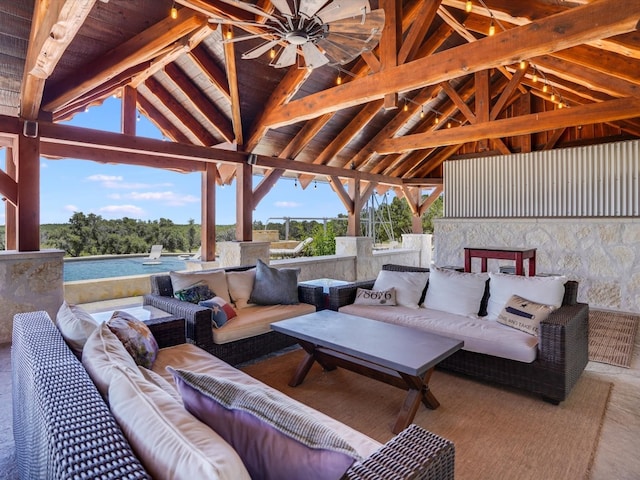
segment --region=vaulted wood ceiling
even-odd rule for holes
[[[257,173],[296,175],[304,187],[318,177],[337,183],[340,172],[358,172],[390,185],[440,185],[444,160],[473,156],[502,155],[640,137],[640,0],[473,0],[470,13],[464,0],[371,0],[371,9],[384,8],[386,21],[379,46],[339,69],[333,67],[276,69],[265,55],[249,61],[240,56],[261,41],[223,42],[227,29],[235,36],[243,34],[242,27],[208,22],[210,17],[257,21],[261,19],[226,0],[13,0],[0,3],[0,115],[60,123],[114,95],[123,98],[123,133],[134,134],[136,109],[150,119],[168,139],[181,143],[255,154]],[[238,164],[219,161],[219,183],[230,183]],[[266,0],[256,2],[268,11],[274,7]],[[168,15],[173,5],[179,8],[176,20]],[[497,33],[488,36],[492,24]]]

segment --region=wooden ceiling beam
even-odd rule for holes
[[[280,153],[278,156],[282,158],[295,159],[316,135],[333,117],[335,113],[330,113],[306,122],[302,128]]]
[[[168,138],[176,142],[189,144],[193,142],[182,132],[149,101],[142,95],[138,93],[137,98],[138,107],[143,114]]]
[[[398,53],[398,63],[401,64],[415,59],[428,30],[436,16],[441,0],[435,0],[420,8],[405,37]]]
[[[306,120],[327,113],[384,97],[387,93],[409,91],[477,71],[513,63],[523,58],[530,58],[564,49],[590,41],[635,30],[640,18],[640,0],[629,0],[622,10],[615,0],[600,0],[600,1],[571,9],[553,16],[457,47],[352,81],[289,103],[270,112],[264,124],[273,129],[295,121]]]
[[[240,109],[241,104],[239,91],[237,71],[235,57],[235,47],[233,42],[225,42],[223,47],[225,58],[225,63],[226,75],[229,87],[231,102],[231,121],[235,139],[236,145],[243,145],[244,143],[242,120]],[[232,25],[222,25],[223,39],[232,32]]]
[[[181,9],[178,19],[166,18],[85,66],[81,72],[76,72],[73,78],[67,78],[53,86],[44,101],[43,109],[47,111],[55,111],[59,109],[112,78],[132,67],[154,58],[159,51],[193,31],[206,25],[208,20],[200,15]]]
[[[402,2],[396,2],[396,0],[380,0],[380,6],[385,10],[385,19],[380,42],[378,47],[380,58],[380,72],[393,68],[398,64],[398,53],[402,38]],[[387,92],[384,96],[384,110],[396,109],[398,105],[398,96],[397,91]]]
[[[229,121],[223,113],[205,97],[201,90],[197,88],[182,70],[174,64],[170,64],[165,67],[165,73],[188,98],[196,109],[207,119],[222,138],[227,142],[231,143],[234,139],[234,135],[232,127]]]
[[[231,102],[231,96],[227,77],[223,70],[217,65],[213,59],[205,50],[202,46],[199,46],[189,52],[189,56],[193,61],[208,78],[218,91],[224,95],[229,103]]]
[[[437,132],[422,133],[386,140],[380,147],[380,153],[386,154],[480,140],[484,138],[499,138],[545,131],[568,126],[599,123],[640,116],[640,98],[623,98],[597,103],[510,118],[469,125],[461,128],[441,130]]]
[[[161,103],[179,119],[186,129],[192,132],[201,144],[206,146],[210,146],[214,145],[218,142],[204,126],[198,122],[182,104],[157,80],[153,76],[145,81],[145,86],[159,99]]]
[[[36,0],[34,6],[24,72],[20,92],[20,116],[25,119],[37,120],[40,109],[45,83],[54,70],[60,59],[84,22],[96,0],[89,0],[81,2],[73,0]]]

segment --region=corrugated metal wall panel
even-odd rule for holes
[[[496,217],[591,217],[605,216],[619,217],[640,215],[640,140],[532,153],[451,161],[444,163],[445,217],[471,218]]]

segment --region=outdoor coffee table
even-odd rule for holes
[[[413,421],[420,403],[431,409],[437,408],[439,403],[429,388],[429,381],[436,365],[462,347],[464,342],[410,328],[328,310],[324,310],[270,324],[273,330],[296,338],[306,353],[288,384],[293,387],[300,385],[314,362],[318,362],[326,371],[341,367],[408,391],[392,430],[397,434]]]

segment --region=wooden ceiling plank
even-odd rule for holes
[[[625,9],[618,8],[615,0],[600,0],[538,21],[484,38],[476,42],[463,45],[349,82],[289,103],[270,112],[264,124],[272,128],[289,124],[294,118],[296,122],[383,97],[388,93],[407,91],[455,78],[461,75],[513,63],[521,58],[530,58],[571,47],[589,41],[635,30],[640,16],[640,0],[631,0],[625,4]]]
[[[480,140],[484,138],[499,138],[544,131],[574,125],[599,123],[637,117],[640,112],[640,98],[623,98],[603,102],[545,112],[465,126],[461,128],[441,130],[437,132],[421,133],[393,139],[387,139],[380,147],[380,153],[386,154]]]
[[[169,17],[161,21],[112,50],[85,67],[82,72],[77,72],[73,79],[66,79],[54,88],[50,98],[46,98],[43,108],[48,111],[55,111],[120,73],[136,65],[155,57],[158,51],[193,31],[206,25],[207,20],[199,14],[194,14],[187,11],[183,14],[181,12],[176,20]]]
[[[461,23],[444,7],[440,6],[437,11],[437,13],[441,18],[447,24],[466,41],[471,43],[477,41],[477,38]]]
[[[231,96],[228,81],[224,72],[215,62],[212,57],[208,54],[202,46],[199,46],[189,52],[190,57],[203,73],[209,79],[219,92],[223,94],[230,103],[231,101]]]
[[[170,64],[165,67],[165,72],[169,77],[189,99],[195,108],[199,110],[204,117],[207,118],[215,130],[222,136],[224,140],[231,143],[234,139],[234,135],[232,127],[229,121],[223,113],[219,111],[215,105],[210,102],[179,67],[174,64]]]
[[[417,169],[415,171],[414,175],[424,177],[430,174],[440,167],[442,163],[458,152],[462,146],[459,144],[437,149],[437,152]]]
[[[196,120],[182,104],[178,102],[172,94],[157,80],[153,76],[145,81],[145,85],[176,117],[180,119],[185,128],[191,131],[194,135],[200,141],[202,145],[211,146],[219,142],[209,133],[205,127]]]
[[[553,53],[553,56],[581,66],[586,67],[601,73],[636,84],[640,84],[640,61],[620,55],[608,52],[606,53],[596,48],[584,45]]]
[[[21,89],[20,109],[20,116],[25,119],[36,120],[40,109],[45,83],[55,68],[63,54],[76,35],[97,0],[89,0],[81,2],[73,0],[36,0],[34,7],[29,40]]]
[[[225,58],[225,66],[227,79],[229,87],[231,102],[231,121],[235,139],[237,145],[244,145],[242,122],[242,118],[240,110],[240,98],[237,71],[235,57],[235,45],[231,42],[225,42],[223,46]],[[223,38],[227,36],[232,30],[232,25],[222,25]]]
[[[425,37],[427,32],[435,17],[442,0],[435,0],[420,8],[417,15],[405,37],[398,53],[398,63],[400,64],[414,60]]]
[[[527,71],[526,69],[519,69],[510,79],[508,84],[503,90],[500,95],[497,101],[491,109],[489,117],[490,120],[495,120],[500,113],[503,109],[513,94],[520,84],[525,75]]]

